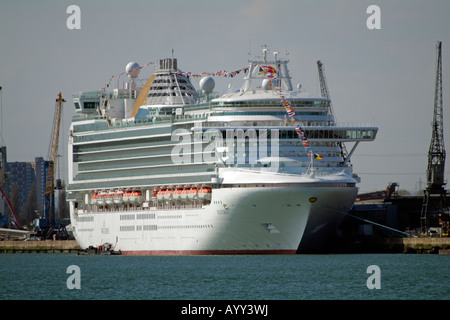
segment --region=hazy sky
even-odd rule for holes
[[[445,141],[450,147],[450,94],[450,0],[423,1],[419,0],[376,1],[352,0],[345,1],[285,0],[270,1],[262,0],[166,0],[162,1],[142,0],[112,1],[108,0],[39,0],[0,0],[0,84],[2,88],[2,143],[7,145],[8,161],[33,161],[36,156],[47,158],[56,97],[61,91],[66,101],[61,129],[63,136],[61,177],[67,176],[67,134],[74,111],[72,93],[101,89],[112,76],[123,72],[128,62],[135,61],[142,65],[160,58],[171,57],[173,48],[180,69],[196,73],[239,69],[248,65],[249,52],[258,55],[263,44],[284,56],[287,51],[294,85],[301,83],[304,90],[319,94],[316,60],[323,62],[335,113],[339,122],[370,123],[380,127],[376,142],[361,143],[352,159],[354,171],[362,177],[361,192],[384,189],[389,182],[398,182],[402,188],[417,192],[419,179],[424,182],[433,113],[437,40],[443,42],[444,123]],[[78,5],[81,11],[81,30],[69,30],[65,24],[71,14],[66,13],[68,5]],[[370,5],[378,5],[381,11],[381,29],[370,30],[365,23],[371,15],[365,12]],[[216,78],[216,88],[227,88],[230,78]],[[142,70],[141,78],[149,77],[154,69],[150,66]],[[242,81],[233,78],[233,85],[238,89]],[[447,159],[446,179],[450,170],[450,159]]]

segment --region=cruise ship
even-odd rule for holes
[[[72,95],[76,112],[70,127],[68,147],[69,185],[67,190],[73,234],[82,248],[108,246],[127,255],[282,254],[291,254],[318,251],[329,237],[334,235],[340,222],[352,206],[357,195],[358,176],[352,172],[351,156],[360,142],[375,140],[377,127],[342,124],[336,122],[328,94],[311,95],[298,86],[293,87],[287,60],[265,48],[261,56],[249,60],[248,66],[232,73],[220,71],[221,75],[242,76],[243,84],[239,90],[229,90],[222,95],[215,91],[215,74],[194,75],[178,68],[178,60],[172,57],[158,60],[154,65],[155,72],[147,79],[139,79],[141,68],[135,61],[126,66],[127,83],[110,90],[87,91]],[[345,144],[352,145],[349,153]]]

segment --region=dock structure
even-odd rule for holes
[[[369,252],[390,253],[398,253],[439,254],[450,255],[450,237],[419,237],[415,238],[409,237],[404,238],[385,238],[371,239],[363,243],[361,248],[354,248],[350,252],[359,253]],[[38,241],[16,241],[9,240],[5,241],[0,241],[0,253],[80,253],[82,249],[75,240]]]
[[[366,237],[351,237],[346,239],[341,238],[336,240],[328,249],[325,253],[337,253],[360,254],[364,253],[397,254],[429,254],[450,255],[450,237]]]
[[[403,250],[404,253],[433,253],[437,254],[450,255],[450,237],[420,237],[418,238],[402,238]]]
[[[387,253],[402,253],[435,254],[441,254],[450,255],[450,237],[404,237],[402,238],[377,238],[367,239],[361,242],[359,248],[354,248],[349,252],[358,253],[370,252]],[[0,241],[0,253],[80,253],[82,249],[75,240],[32,241],[18,241],[9,240],[5,241]],[[342,242],[341,246],[345,246]],[[340,251],[338,247],[337,251]]]
[[[81,249],[77,242],[74,240],[64,240],[42,241],[15,241],[8,240],[4,241],[0,241],[0,253],[78,253]]]
[[[419,237],[415,238],[411,237],[406,238],[386,238],[375,240],[373,245],[383,249],[387,252],[394,252],[409,254],[433,254],[450,255],[450,237]]]
[[[36,234],[35,232],[25,230],[21,229],[0,228],[0,240],[23,240],[28,239]]]

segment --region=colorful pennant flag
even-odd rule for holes
[[[320,160],[324,158],[320,155],[313,152],[309,142],[304,132],[301,128],[300,126],[295,126],[295,130],[304,147],[308,154],[308,157],[312,158],[316,160]],[[281,88],[275,88],[278,93],[284,107],[289,117],[292,124],[295,125],[296,122],[295,117],[295,111],[293,107],[292,107],[290,103],[284,95],[282,95],[282,92]]]

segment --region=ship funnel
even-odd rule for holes
[[[162,59],[158,60],[156,71],[167,71],[176,70],[177,68],[177,59],[175,58],[165,58],[167,59]]]

